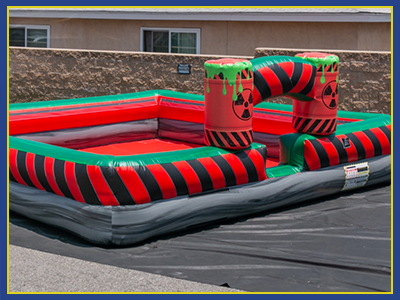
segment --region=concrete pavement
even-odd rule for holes
[[[205,284],[189,281],[128,269],[95,263],[17,246],[9,245],[9,292],[60,292],[64,293],[73,292],[118,292],[135,293],[142,292],[157,293],[161,292],[178,293],[224,293],[241,292],[241,291],[224,287]]]

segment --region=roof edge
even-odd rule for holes
[[[333,13],[319,12],[312,12],[308,13],[302,12],[284,12],[280,13],[276,12],[219,12],[162,12],[114,11],[107,10],[102,11],[74,10],[63,11],[59,10],[43,9],[17,9],[15,10],[10,8],[9,13],[9,18],[59,18],[82,19],[108,19],[131,20],[184,20],[199,21],[252,21],[285,22],[364,22],[391,22],[391,14],[383,13],[371,13],[367,12],[351,13],[338,12]]]

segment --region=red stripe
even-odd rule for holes
[[[54,163],[55,159],[50,157],[47,157],[46,155],[44,163],[45,170],[45,174],[47,178],[49,184],[52,189],[56,194],[61,196],[65,196],[61,191],[58,186],[56,182],[54,171]]]
[[[321,168],[319,156],[318,156],[317,152],[309,140],[306,140],[305,142],[304,155],[306,161],[308,165],[310,170],[316,170]]]
[[[108,184],[104,178],[102,174],[99,166],[89,165],[87,167],[87,171],[89,178],[96,193],[101,203],[106,206],[109,205],[118,206],[119,204],[113,193],[109,187]]]
[[[151,202],[150,197],[146,188],[138,175],[135,170],[131,167],[117,167],[115,168],[124,184],[129,191],[136,204],[141,204]]]
[[[240,160],[237,156],[230,154],[226,154],[221,156],[228,162],[235,174],[237,185],[248,183],[248,177],[247,172],[245,168]]]
[[[375,135],[379,140],[381,144],[382,150],[382,155],[390,154],[391,152],[391,147],[388,139],[386,135],[378,128],[370,128],[371,132],[375,134]]]
[[[229,145],[225,138],[222,136],[221,132],[217,131],[215,131],[215,132],[220,139],[222,144],[222,145],[219,146],[223,147],[229,147]]]
[[[203,158],[199,158],[198,160],[206,169],[210,176],[212,180],[214,189],[220,189],[226,187],[226,185],[224,175],[216,163],[209,157],[205,157]]]
[[[186,102],[181,105],[184,105],[192,103],[197,103],[204,104],[204,102],[202,101],[195,100],[189,99],[185,99],[170,97],[166,97],[162,96],[160,100],[160,104],[165,104],[166,102],[163,103],[163,100],[168,100],[177,101]],[[219,77],[218,78],[219,80]]]
[[[203,124],[204,122],[204,107],[202,106],[198,106],[196,110],[192,109],[188,109],[179,104],[175,104],[167,103],[172,105],[168,106],[162,105],[160,105],[159,110],[159,118],[163,118],[177,120],[190,122]]]
[[[331,141],[327,138],[316,139],[319,141],[326,151],[328,155],[330,164],[330,166],[338,165],[340,162],[339,154],[338,153],[335,147]]]
[[[12,174],[16,181],[21,184],[26,185],[27,185],[20,175],[17,165],[17,154],[18,150],[10,148],[9,151],[9,167]]]
[[[200,181],[197,175],[190,165],[185,161],[179,161],[177,162],[173,162],[173,165],[178,168],[185,180],[187,184],[189,190],[189,194],[199,193],[202,192],[201,182]]]
[[[261,181],[267,179],[267,177],[264,163],[264,159],[260,153],[257,150],[253,149],[251,150],[246,150],[247,153],[249,157],[253,162],[253,163],[256,168],[258,175],[258,180]]]
[[[295,128],[294,124],[295,126],[295,121],[293,118],[293,128],[297,131],[298,131],[300,127],[301,127],[304,122],[306,122],[307,118],[301,118],[301,120],[299,121],[297,126]],[[297,119],[301,117],[297,117],[296,120],[297,123]]]
[[[75,176],[75,163],[66,160],[64,168],[65,174],[65,178],[70,191],[74,199],[79,202],[85,203],[85,201],[82,195]]]
[[[246,140],[247,139],[243,139],[243,142],[248,146],[241,146],[234,136],[233,136],[231,132],[226,132],[226,133],[231,140],[234,144],[235,145],[235,149],[239,149],[246,148],[249,146]],[[229,147],[232,149],[233,149],[230,145]]]
[[[294,69],[294,63],[292,62],[284,62],[279,64],[284,71],[285,71],[289,78],[292,78],[293,71]]]
[[[27,152],[26,159],[26,168],[29,176],[32,182],[35,186],[37,188],[41,190],[45,190],[40,183],[36,175],[35,167],[34,163],[35,157],[35,155],[36,154]]]
[[[370,158],[375,156],[374,146],[373,145],[371,141],[364,133],[360,131],[361,132],[354,132],[354,135],[360,140],[364,147],[366,153],[366,157],[364,158]]]
[[[262,102],[262,98],[261,95],[257,89],[257,88],[254,87],[253,92],[253,104],[254,106]]]
[[[252,144],[250,143],[249,145],[247,141],[247,140],[242,132],[237,132],[237,135],[238,133],[240,140],[241,138],[243,142],[247,145],[246,147],[250,146]],[[253,141],[251,138],[252,137],[251,130],[247,130],[249,131],[246,131],[247,135],[249,138],[252,143]]]
[[[262,75],[269,86],[271,91],[271,97],[275,96],[280,95],[283,93],[282,85],[279,79],[273,71],[267,66],[259,69],[258,68],[258,72]]]
[[[292,116],[292,112],[290,111],[282,111],[274,109],[268,109],[260,107],[255,107],[253,111],[255,113],[259,113],[266,112],[267,114],[263,114],[263,115],[267,115],[269,119],[269,115],[271,117],[276,117],[273,115],[274,113],[279,114],[279,117],[284,117],[291,118]],[[281,116],[282,114],[287,115],[285,116]],[[267,113],[271,113],[269,114]]]
[[[308,130],[315,122],[318,119],[312,118],[308,118],[309,121],[310,119],[310,121],[307,126],[304,127],[302,131],[302,132],[307,133],[308,133]],[[314,133],[316,132],[316,129],[314,129],[314,131],[312,133]],[[311,131],[310,133],[308,134],[311,134]]]
[[[153,165],[147,165],[147,167],[153,175],[158,183],[161,189],[163,195],[163,199],[167,199],[176,197],[177,195],[176,189],[174,184],[167,172],[165,170],[161,165],[157,164]]]
[[[209,131],[211,130],[207,131],[209,132],[211,139],[213,143],[213,145],[217,146],[215,147],[222,146],[224,145],[220,145],[214,136],[213,131]]]
[[[321,122],[315,127],[313,132],[315,133],[319,132],[318,131],[322,126],[326,120],[327,119],[321,119]],[[330,121],[322,132],[324,132],[326,129],[327,128],[329,127],[329,123],[331,123]]]
[[[266,114],[259,111],[254,111],[253,116],[254,119],[257,119],[265,121],[272,121],[290,124],[292,119],[292,114],[283,116],[281,115]]]

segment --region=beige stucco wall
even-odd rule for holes
[[[186,21],[115,20],[52,19],[10,18],[10,24],[50,25],[51,48],[82,49],[126,51],[140,51],[140,27],[194,28],[201,28],[201,54],[232,55],[253,55],[255,47],[261,47],[315,49],[366,50],[391,51],[391,32],[390,23],[351,23],[261,22],[194,21],[190,23]]]
[[[19,48],[11,47],[9,53],[9,103],[77,98],[164,89],[195,94],[204,94],[204,61],[211,59],[217,59],[225,56],[168,54],[158,54],[138,52],[98,51],[81,51],[61,49]],[[391,114],[391,52],[371,52],[337,51],[329,50],[340,58],[339,71],[339,109],[343,110]],[[305,50],[298,49],[286,49],[256,48],[254,57],[277,55],[293,56]],[[190,75],[178,74],[177,67],[179,63],[189,63],[192,67]],[[283,98],[268,101],[291,104],[291,100]],[[252,55],[239,58],[252,59]]]

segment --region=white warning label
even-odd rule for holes
[[[360,187],[364,186],[367,182],[369,177],[369,167],[368,162],[364,162],[364,163],[355,164],[346,166],[344,167],[345,175],[345,180],[346,178],[345,184],[342,190],[346,190]]]

